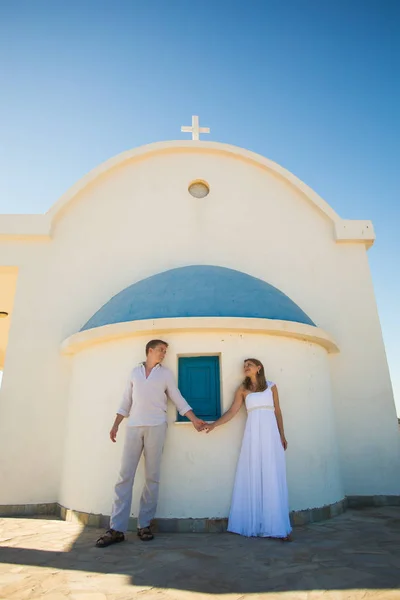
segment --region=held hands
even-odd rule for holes
[[[207,434],[209,433],[215,429],[215,424],[213,423],[206,423],[204,427],[203,428],[203,432],[204,430]]]
[[[205,422],[200,431],[207,433],[210,433],[214,428],[215,430],[215,422],[213,423]]]
[[[206,422],[198,418],[195,418],[192,422],[193,425],[198,432],[204,431],[203,430],[206,425],[207,425]]]
[[[204,432],[208,433],[214,429],[215,427],[214,423],[208,423],[203,420],[196,417],[196,419],[192,421],[192,423],[195,428],[198,432]]]

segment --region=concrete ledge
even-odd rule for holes
[[[59,505],[56,503],[45,503],[41,504],[13,505],[0,505],[0,517],[15,517],[34,516],[47,515],[45,516],[53,515],[60,516]]]
[[[51,225],[51,219],[49,215],[39,214],[18,214],[14,215],[0,215],[0,242],[18,241],[27,242],[47,242],[51,241],[50,231]]]
[[[348,508],[365,508],[369,507],[392,506],[400,506],[400,495],[373,495],[369,496],[347,496]]]
[[[392,506],[400,506],[400,495],[372,495],[370,496],[349,496],[333,504],[299,511],[291,511],[290,516],[291,524],[295,527],[326,520],[333,518],[345,512],[347,508],[360,509],[369,507]],[[47,516],[52,515],[57,516],[66,521],[77,522],[85,526],[105,529],[109,527],[109,515],[95,514],[78,511],[64,507],[55,502],[45,504],[9,505],[0,505],[0,517],[12,517]],[[190,518],[182,519],[174,518],[168,519],[160,518],[154,520],[153,527],[155,532],[176,533],[221,533],[227,530],[228,518]],[[135,531],[137,527],[137,518],[131,517],[129,521],[128,531]]]
[[[39,515],[55,515],[66,521],[80,523],[86,527],[109,528],[109,515],[95,514],[78,511],[64,507],[56,503],[48,504],[12,505],[0,505],[0,517],[19,517]],[[154,520],[153,526],[155,532],[178,533],[221,533],[227,530],[228,518],[190,518],[182,519],[174,518],[168,519],[160,518]],[[344,512],[347,507],[347,500],[345,499],[333,504],[301,511],[291,511],[290,516],[292,526],[299,526],[332,518]],[[130,517],[128,531],[135,531],[137,527],[137,518]]]
[[[332,504],[300,511],[292,511],[290,514],[290,519],[292,526],[300,526],[315,522],[322,521],[335,517],[344,512],[347,508],[347,501],[345,497],[344,499]]]
[[[373,226],[371,221],[351,220],[346,220],[342,219],[335,222],[335,239],[337,243],[364,243],[367,249],[371,247],[375,240],[375,235]]]

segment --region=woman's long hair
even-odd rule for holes
[[[267,389],[268,385],[266,380],[264,368],[263,364],[257,359],[253,358],[246,358],[244,363],[248,361],[252,363],[258,367],[260,367],[259,371],[257,374],[257,383],[256,388],[257,389],[253,390],[251,381],[250,377],[246,377],[243,382],[243,385],[246,390],[256,391],[257,392],[261,392]]]

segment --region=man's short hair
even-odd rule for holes
[[[168,343],[162,340],[158,339],[156,339],[149,341],[146,345],[146,357],[148,354],[150,349],[153,349],[160,345],[164,345],[164,346],[168,347]]]

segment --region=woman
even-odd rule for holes
[[[285,459],[284,452],[287,447],[277,388],[273,382],[266,380],[263,365],[259,360],[253,358],[244,360],[244,369],[245,379],[237,391],[231,408],[219,419],[204,428],[209,432],[232,419],[245,402],[248,414],[236,475],[228,526],[228,531],[246,536],[253,536],[279,538],[285,541],[291,541],[290,533],[291,529],[289,517]]]

